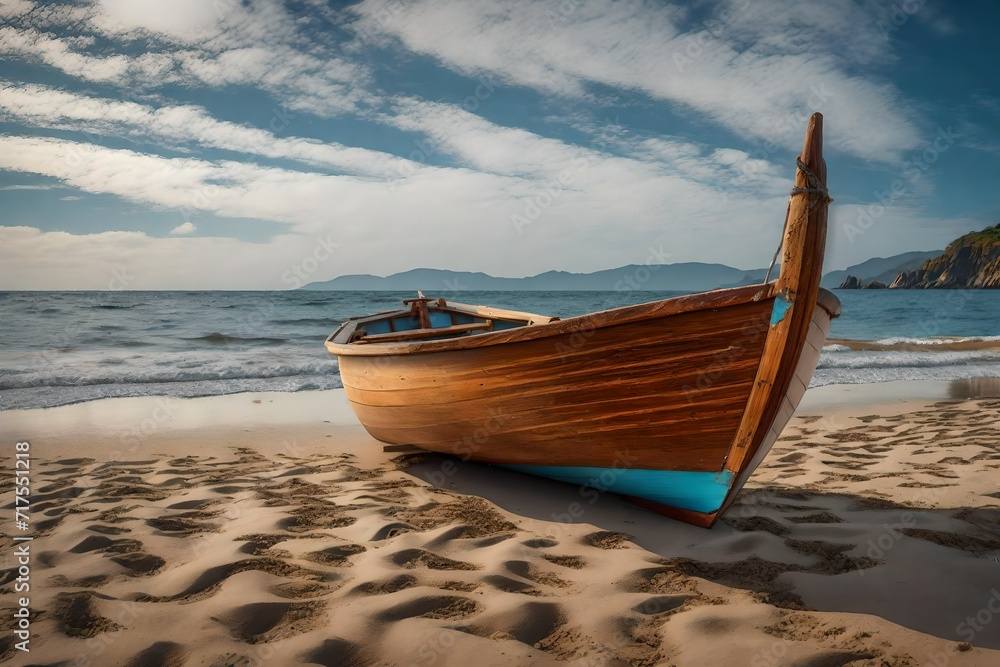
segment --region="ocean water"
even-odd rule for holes
[[[337,363],[323,348],[324,339],[346,318],[394,308],[415,294],[396,292],[109,292],[0,292],[0,409],[47,407],[106,397],[156,395],[187,397],[254,391],[295,391],[341,387]],[[837,291],[845,309],[833,325],[830,338],[868,342],[873,349],[854,350],[845,345],[829,344],[823,352],[812,386],[918,379],[951,380],[1000,376],[1000,291],[882,291]],[[563,317],[674,296],[681,292],[469,292],[432,294],[465,303],[482,304]]]

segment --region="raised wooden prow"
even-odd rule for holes
[[[756,379],[725,467],[738,477],[734,490],[738,489],[750,470],[752,460],[765,439],[780,409],[791,382],[808,333],[819,292],[826,238],[828,194],[825,181],[826,169],[822,154],[822,115],[816,112],[810,119],[802,152],[798,158],[795,185],[791,192],[783,238],[780,274],[773,289],[775,304]],[[731,493],[719,514],[734,500],[735,493]],[[708,526],[714,520],[714,515],[706,521]]]
[[[811,117],[804,141],[803,149],[797,161],[795,184],[789,204],[783,242],[780,275],[777,282],[777,292],[784,292],[791,302],[800,296],[804,299],[814,301],[818,292],[824,255],[827,223],[827,204],[830,200],[826,187],[826,166],[822,154],[822,135],[823,119],[821,113],[815,113]]]

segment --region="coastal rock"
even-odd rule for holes
[[[937,288],[960,289],[1000,289],[1000,224],[980,231],[964,235],[948,246],[944,253],[925,262],[917,271],[900,273],[890,287],[898,289],[933,289]]]
[[[904,271],[899,273],[893,282],[887,287],[890,289],[909,289],[915,287],[917,282],[917,271]]]
[[[887,288],[886,284],[880,281],[876,280],[870,280],[864,287],[864,289],[885,289]]]
[[[850,276],[849,274],[841,284],[838,289],[862,289],[862,283],[860,277],[856,276]]]

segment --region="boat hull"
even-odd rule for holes
[[[581,485],[581,494],[611,489],[661,513],[702,526],[710,526],[734,500],[739,489],[769,451],[806,391],[831,320],[841,312],[838,299],[820,288],[827,227],[826,165],[822,157],[822,114],[811,115],[786,212],[779,273],[776,281],[620,308],[563,320],[478,307],[447,311],[444,299],[411,298],[411,310],[356,318],[343,324],[325,343],[329,352],[338,355],[346,394],[365,429],[380,440],[502,465]],[[442,327],[434,324],[434,314],[448,313]]]
[[[755,377],[771,313],[773,298],[702,312],[686,313],[591,329],[583,324],[541,339],[466,350],[391,357],[341,357],[341,375],[349,401],[362,424],[377,439],[493,463],[606,468],[626,458],[630,468],[711,472],[721,469],[744,410]]]
[[[351,407],[370,434],[380,440],[490,463],[578,485],[582,494],[613,492],[642,499],[643,503],[667,514],[675,510],[712,518],[686,521],[708,524],[760,461],[793,412],[807,386],[829,327],[830,315],[823,307],[814,308],[812,325],[793,380],[772,423],[762,426],[768,433],[747,469],[735,473],[725,466],[757,376],[766,339],[785,312],[781,301],[769,295],[754,300],[748,291],[742,301],[687,312],[671,313],[601,326],[584,319],[566,325],[550,324],[550,336],[467,349],[394,356],[340,356],[341,375]],[[767,285],[754,294],[767,295]]]

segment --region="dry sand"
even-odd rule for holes
[[[725,518],[712,531],[688,526],[634,507],[620,498],[491,467],[435,457],[388,454],[354,422],[341,391],[294,394],[246,394],[195,400],[115,399],[45,410],[0,414],[5,445],[3,572],[0,659],[20,665],[216,666],[233,665],[802,665],[999,665],[1000,657],[1000,399],[860,406],[841,400],[835,410],[808,401]],[[14,569],[12,447],[17,440],[31,441],[31,653],[13,648]]]

